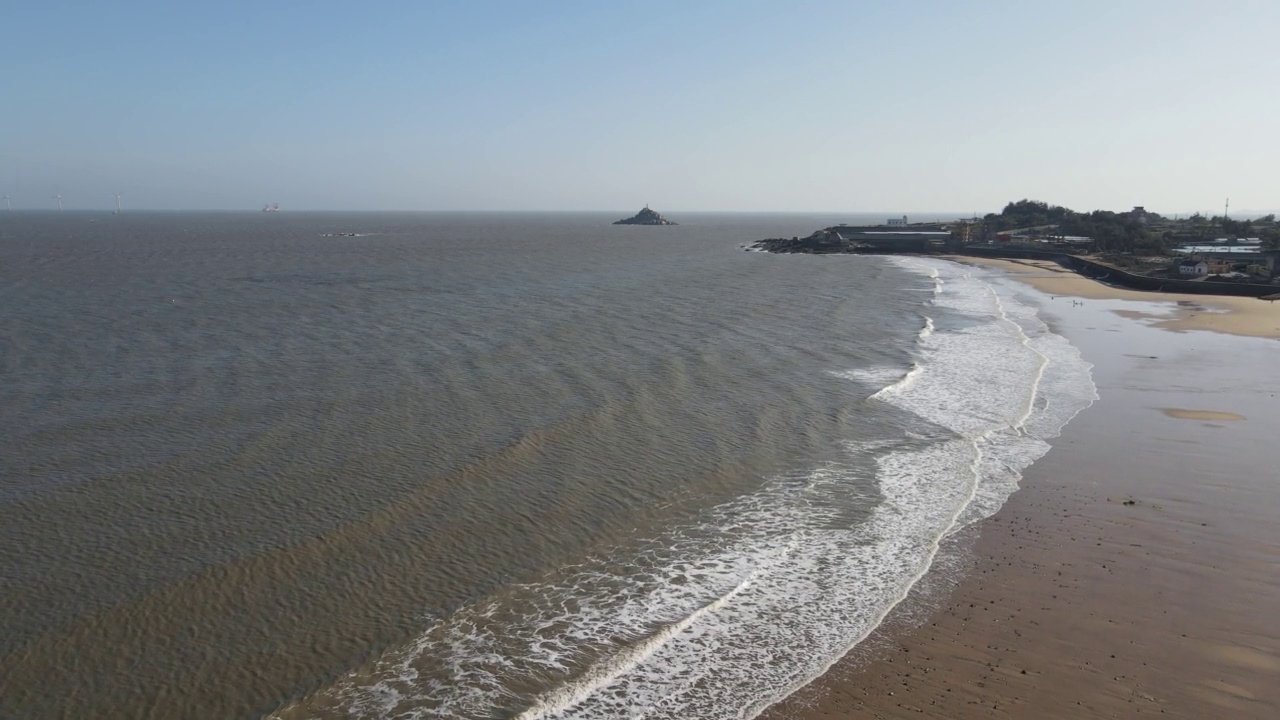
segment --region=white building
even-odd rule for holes
[[[908,218],[905,214],[901,219],[896,219],[894,218],[888,219],[886,224],[889,226],[906,226],[908,223]]]
[[[1199,261],[1185,260],[1178,265],[1179,274],[1185,276],[1204,276],[1208,274],[1209,268],[1208,264],[1204,260]]]

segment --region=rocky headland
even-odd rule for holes
[[[645,206],[642,210],[632,217],[617,221],[612,224],[619,225],[649,225],[672,226],[678,224],[667,219],[658,213]]]
[[[777,253],[808,253],[817,254],[858,252],[863,249],[855,243],[851,243],[835,232],[828,229],[816,231],[807,237],[777,238],[768,238],[748,245],[745,249],[750,250]]]

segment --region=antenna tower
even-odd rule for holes
[[[1229,198],[1227,198],[1225,202],[1224,211],[1224,220],[1228,219],[1229,213]]]

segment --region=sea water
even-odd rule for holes
[[[990,272],[936,259],[741,253],[741,244],[766,236],[799,235],[846,217],[693,215],[668,228],[612,227],[604,215],[160,215],[110,218],[30,216],[0,226],[2,423],[10,431],[0,481],[6,616],[0,668],[18,689],[0,700],[4,714],[273,715],[277,717],[748,718],[816,676],[871,633],[924,575],[949,536],[996,511],[1064,424],[1096,397],[1087,362],[1042,320],[1033,293]]]

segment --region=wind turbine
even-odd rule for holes
[[[116,197],[117,207],[115,213],[118,215],[122,213],[121,202],[121,193],[114,193],[115,199]]]
[[[63,210],[62,200],[62,196],[59,194],[55,194],[54,198],[57,202],[59,213]]]
[[[12,208],[11,207],[10,196],[4,194],[3,198],[6,204],[6,210],[11,212]]]

